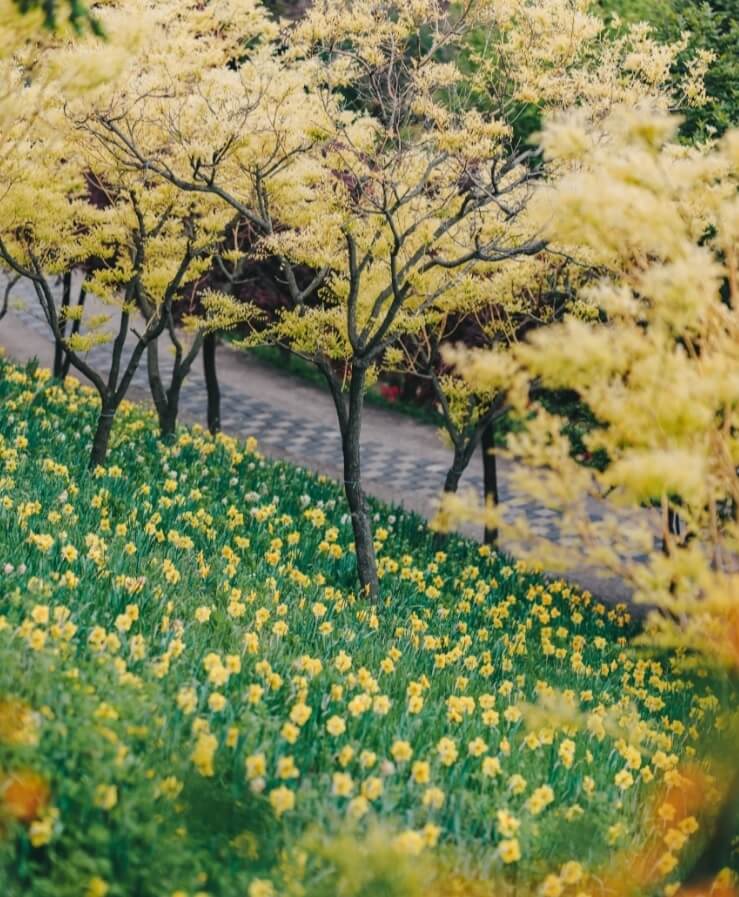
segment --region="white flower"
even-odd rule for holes
[[[12,564],[8,563],[6,563],[4,567],[4,573],[7,574],[11,574],[14,570],[14,568]]]

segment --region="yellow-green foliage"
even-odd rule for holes
[[[672,142],[676,119],[644,110],[614,110],[609,142],[584,150],[580,166],[540,198],[539,211],[552,238],[608,268],[611,273],[585,291],[586,298],[608,318],[605,324],[572,319],[537,333],[517,351],[522,380],[516,393],[525,404],[531,377],[548,387],[576,389],[601,424],[587,437],[588,448],[604,452],[609,461],[603,470],[579,467],[570,456],[560,417],[539,411],[526,432],[510,440],[511,451],[536,466],[519,483],[562,510],[562,532],[577,534],[579,552],[633,581],[640,599],[669,609],[675,617],[655,617],[654,627],[665,640],[691,644],[736,670],[739,665],[739,582],[736,570],[739,553],[737,460],[739,456],[739,282],[736,275],[739,252],[739,132],[729,132],[719,145],[690,148]],[[544,132],[543,145],[552,157],[571,152],[579,126],[577,120],[560,119]],[[591,518],[586,498],[607,498],[612,507],[599,521]],[[468,374],[474,381],[486,375],[486,357],[478,356]],[[669,532],[669,513],[680,515],[682,535]],[[572,556],[557,546],[560,561],[572,561]],[[631,563],[634,554],[648,554],[647,562]],[[646,504],[658,507],[651,514],[642,509]]]
[[[486,893],[482,882],[515,876],[521,886],[595,890],[610,865],[643,846],[660,866],[655,880],[674,882],[690,857],[721,784],[703,758],[702,734],[724,717],[709,679],[688,680],[677,671],[674,658],[639,656],[628,646],[633,625],[625,607],[611,608],[559,581],[551,583],[483,547],[454,538],[439,552],[417,518],[386,507],[376,507],[381,601],[376,606],[356,598],[351,531],[338,486],[287,465],[264,462],[253,444],[184,429],[170,446],[157,442],[150,416],[123,404],[108,465],[89,473],[83,466],[97,401],[87,389],[2,363],[0,376],[0,872],[7,897],[76,897],[81,893],[157,896],[290,893],[413,897],[413,893]],[[703,801],[654,821],[664,790],[685,788],[686,763],[703,776]]]

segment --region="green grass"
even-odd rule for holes
[[[253,445],[185,429],[171,446],[157,442],[152,416],[131,404],[118,415],[108,466],[89,474],[85,467],[97,401],[90,391],[0,362],[0,878],[3,897],[130,897],[262,897],[267,894],[344,895],[498,894],[508,886],[534,889],[551,874],[562,886],[586,893],[608,864],[664,837],[650,804],[686,757],[701,758],[701,737],[720,709],[706,678],[688,679],[669,659],[637,654],[627,643],[635,628],[625,608],[612,609],[459,537],[450,537],[442,553],[418,516],[374,504],[383,599],[375,607],[356,599],[349,523],[337,484],[287,464],[265,461]],[[675,852],[676,877],[693,841]],[[573,866],[582,863],[583,880],[567,885]],[[521,859],[505,863],[515,838]],[[298,773],[285,778],[290,757]],[[547,695],[557,708],[540,708]]]

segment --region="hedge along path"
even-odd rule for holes
[[[256,360],[253,356],[224,344],[219,347],[217,362],[221,393],[221,425],[225,433],[240,437],[254,436],[265,456],[286,460],[338,480],[342,478],[341,442],[331,396],[320,387]],[[430,520],[453,454],[432,425],[371,405],[365,407],[361,446],[365,491],[373,497],[419,513]],[[42,365],[50,368],[54,354],[49,329],[30,285],[20,282],[13,288],[7,314],[0,324],[0,345],[10,358],[22,363],[36,357]],[[557,513],[511,492],[511,464],[499,458],[498,475],[500,497],[528,519],[537,535],[557,539]],[[582,567],[566,571],[563,576],[611,603],[631,600],[630,588],[618,579],[600,577],[592,568]],[[196,362],[181,389],[180,421],[205,424],[206,408],[202,363]],[[479,452],[462,477],[460,488],[483,494],[482,460]],[[136,371],[129,395],[130,399],[152,402],[144,363]],[[87,354],[95,366],[105,362],[110,347],[98,345]],[[166,378],[172,365],[165,335],[159,362]],[[91,313],[105,313],[107,307],[91,296],[86,302]],[[466,525],[459,528],[463,534],[480,539],[477,528]],[[501,547],[515,555],[517,546],[503,542]],[[0,289],[4,289],[8,279],[0,273]],[[590,510],[594,518],[600,514],[597,505]]]

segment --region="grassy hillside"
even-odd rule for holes
[[[695,823],[686,805],[660,814],[654,808],[680,782],[678,767],[699,761],[699,731],[712,727],[718,704],[705,679],[686,679],[670,664],[630,650],[631,621],[625,608],[610,609],[561,582],[550,583],[471,542],[452,537],[440,552],[418,518],[378,505],[377,524],[383,601],[374,607],[355,598],[349,524],[337,485],[286,464],[265,461],[254,445],[183,429],[173,445],[157,443],[152,418],[134,405],[122,409],[108,466],[91,474],[84,470],[96,398],[72,381],[62,388],[41,371],[0,363],[0,878],[3,897],[129,897],[266,897],[270,894],[351,895],[491,893],[486,882],[544,888],[545,895],[596,893],[622,857],[648,856],[653,881],[673,881],[693,848]]]

